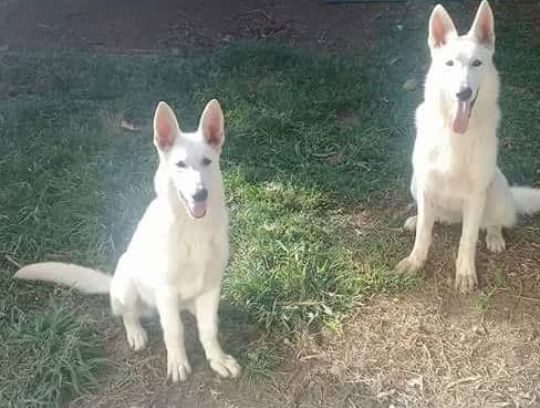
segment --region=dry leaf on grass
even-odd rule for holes
[[[120,124],[120,126],[121,128],[129,131],[136,132],[140,130],[140,127],[135,126],[134,124],[125,120],[122,120]]]

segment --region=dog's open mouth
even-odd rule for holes
[[[190,216],[195,219],[201,219],[206,215],[207,211],[207,201],[198,201],[200,202],[190,201],[186,200],[183,195],[179,191],[178,195],[183,204],[187,210]]]
[[[454,132],[462,134],[467,131],[471,114],[478,95],[478,91],[474,98],[468,101],[464,101],[458,100],[453,114],[452,121],[452,128]]]
[[[206,215],[207,211],[207,205],[206,201],[202,202],[198,202],[194,203],[190,206],[189,211],[192,216],[197,219],[203,218]]]

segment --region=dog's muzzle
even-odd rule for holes
[[[457,133],[463,134],[467,131],[469,123],[473,108],[478,96],[478,90],[472,101],[471,98],[473,92],[470,87],[466,87],[456,94],[457,102],[453,113],[452,120],[452,130]]]
[[[207,211],[207,203],[208,191],[205,189],[199,189],[190,199],[186,199],[182,193],[183,192],[178,191],[179,196],[186,209],[191,217],[195,219],[201,219],[206,215]]]

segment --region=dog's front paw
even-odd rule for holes
[[[398,273],[403,273],[414,274],[423,267],[424,261],[420,260],[410,254],[409,256],[400,261],[397,265],[395,269]]]
[[[179,351],[175,352],[167,352],[167,377],[171,379],[171,381],[175,383],[179,381],[185,381],[191,372],[191,367],[187,358],[184,352]]]
[[[455,289],[463,294],[467,294],[472,293],[475,289],[478,283],[478,281],[474,263],[474,260],[470,261],[463,261],[461,262],[458,260],[456,271],[455,285]]]
[[[234,357],[226,354],[222,354],[221,356],[209,360],[210,367],[219,375],[224,378],[231,377],[237,377],[240,372],[241,368],[237,362]]]

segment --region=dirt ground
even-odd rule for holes
[[[373,5],[328,5],[318,0],[229,0],[225,1],[213,0],[186,1],[182,0],[47,0],[0,0],[0,42],[12,46],[32,47],[69,46],[124,51],[131,51],[161,48],[179,48],[195,46],[212,46],[245,38],[276,38],[297,45],[349,48],[362,47],[373,39],[378,19],[385,13],[403,17],[414,10],[412,6],[383,4]]]
[[[490,256],[482,249],[478,262],[483,287],[496,287],[492,291],[465,297],[455,294],[448,284],[452,279],[454,254],[442,251],[441,247],[455,248],[458,239],[455,231],[442,233],[432,258],[438,261],[429,265],[428,284],[420,291],[400,296],[378,296],[366,300],[346,325],[341,335],[324,335],[295,346],[282,346],[288,353],[279,372],[258,380],[248,380],[247,375],[235,381],[220,381],[207,368],[199,346],[193,338],[189,341],[194,372],[187,383],[175,387],[164,382],[165,357],[157,326],[151,326],[151,341],[148,349],[137,355],[128,351],[120,324],[106,325],[107,346],[112,365],[96,395],[71,402],[72,407],[342,407],[350,408],[399,407],[540,407],[540,275],[538,271],[540,244],[521,239],[513,243],[504,255]],[[191,0],[0,0],[0,46],[14,48],[63,46],[122,52],[164,48],[209,47],[245,38],[271,38],[302,46],[353,50],[370,44],[380,27],[381,16],[388,12],[398,21],[418,11],[419,3],[401,3],[330,5],[314,0]],[[228,350],[256,348],[260,340],[250,326],[239,328],[223,327],[223,343]],[[106,302],[96,300],[88,306],[96,323],[107,318]],[[508,270],[500,271],[493,267],[492,259],[502,259]],[[537,5],[534,11],[523,15],[540,21]],[[509,3],[497,2],[499,7],[512,7]],[[530,223],[522,228],[534,228]]]
[[[165,48],[210,47],[242,39],[277,39],[296,46],[345,50],[353,50],[370,45],[381,26],[384,17],[392,17],[397,23],[407,20],[408,16],[424,13],[422,1],[394,1],[350,4],[327,4],[320,0],[199,0],[195,1],[175,0],[0,0],[0,46],[41,48],[61,46],[113,51],[130,52]],[[519,1],[521,7],[516,9],[512,1],[495,1],[498,13],[505,14],[511,11],[522,18],[540,22],[540,11],[536,0]],[[459,6],[474,11],[478,2],[466,0]]]

